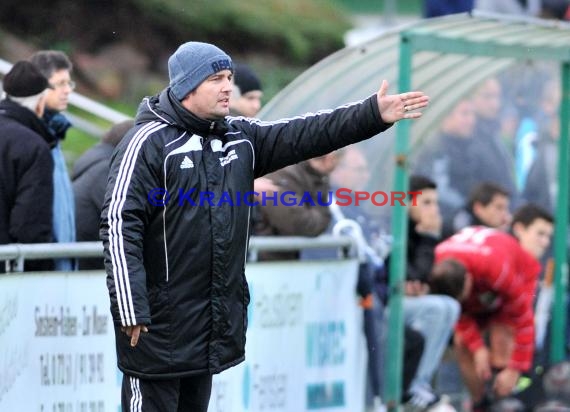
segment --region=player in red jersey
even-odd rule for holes
[[[492,386],[495,395],[501,397],[510,395],[521,373],[528,370],[532,363],[534,351],[534,315],[533,306],[540,269],[539,260],[549,246],[553,230],[553,219],[549,213],[533,205],[525,205],[516,212],[511,225],[511,234],[480,226],[467,227],[436,247],[436,263],[432,272],[431,285],[433,293],[446,293],[461,300],[462,312],[455,329],[454,342],[458,361],[464,381],[476,406],[484,400],[485,384],[490,381],[493,371],[497,373]]]

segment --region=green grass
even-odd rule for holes
[[[74,162],[87,150],[99,142],[99,138],[91,135],[80,130],[72,126],[68,131],[64,140],[61,145],[69,170],[73,167]],[[76,108],[69,106],[69,112],[92,122],[106,131],[112,124],[98,117]],[[114,101],[100,101],[100,103],[112,108],[134,118],[136,106],[127,103]]]

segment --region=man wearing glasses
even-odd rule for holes
[[[52,138],[49,142],[54,163],[54,200],[53,209],[54,213],[53,230],[54,240],[59,243],[75,242],[76,238],[74,201],[72,186],[60,144],[71,124],[61,112],[67,109],[70,94],[75,87],[75,83],[71,80],[70,74],[72,70],[72,65],[69,59],[63,52],[52,50],[45,50],[37,52],[31,56],[30,60],[48,80],[51,87],[46,93],[46,103],[43,118]],[[76,265],[73,259],[56,259],[55,264],[56,270],[74,270]]]

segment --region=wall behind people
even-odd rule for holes
[[[101,142],[87,151],[75,162],[71,176],[75,197],[76,229],[77,241],[99,241],[99,228],[100,218],[112,153],[117,145],[123,137],[134,124],[132,119],[113,125],[102,138]],[[79,269],[104,269],[103,258],[85,258],[79,260]]]

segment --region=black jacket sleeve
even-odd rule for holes
[[[255,156],[255,176],[258,177],[291,164],[326,154],[340,148],[369,138],[389,128],[391,124],[384,123],[380,116],[376,94],[364,101],[348,104],[333,110],[327,110],[287,119],[283,119],[273,122],[243,122],[243,128],[249,128],[248,134],[254,138]]]
[[[124,138],[113,157],[101,217],[101,228],[100,233],[104,248],[105,264],[113,320],[117,325],[128,326],[150,324],[150,312],[146,284],[146,273],[143,263],[143,241],[145,228],[153,211],[153,207],[148,200],[149,193],[153,189],[162,187],[160,180],[162,157],[161,149],[155,147],[148,137],[152,135],[152,129],[143,126],[129,138]]]

